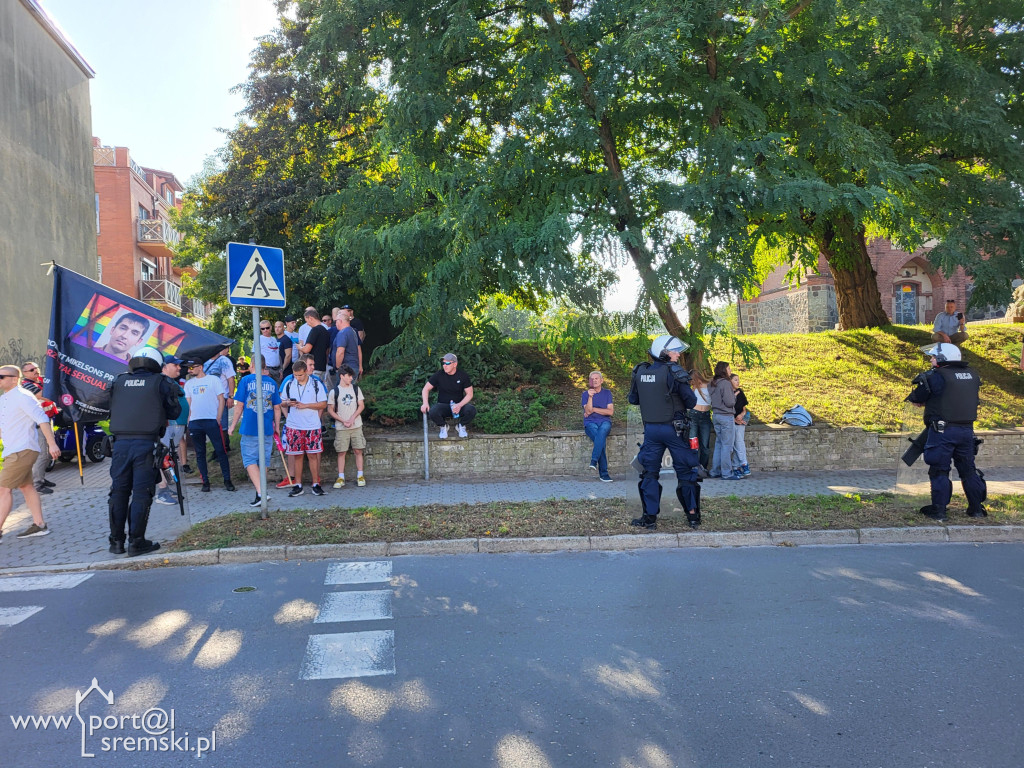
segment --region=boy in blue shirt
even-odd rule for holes
[[[256,491],[255,499],[248,506],[259,507],[262,500],[260,486],[256,374],[249,374],[240,379],[234,398],[234,408],[228,432],[229,437],[239,426],[240,441],[239,445],[244,467]],[[262,375],[264,434],[264,448],[265,464],[269,465],[274,445],[273,435],[280,432],[281,400],[276,383],[271,377],[264,357],[262,361]]]

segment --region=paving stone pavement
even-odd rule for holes
[[[15,535],[32,522],[19,492],[15,492],[15,507],[5,524],[0,549],[0,569],[101,562],[120,558],[107,553],[107,494],[109,490],[109,462],[85,466],[84,484],[80,484],[76,465],[60,465],[47,476],[57,484],[54,494],[43,496],[43,513],[52,532],[49,536],[20,540]],[[326,497],[313,497],[307,485],[305,495],[290,500],[283,489],[271,492],[270,510],[339,506],[351,507],[473,503],[500,501],[540,501],[550,499],[589,499],[638,498],[635,476],[618,476],[613,483],[604,483],[589,475],[577,477],[508,479],[497,482],[385,481],[369,478],[367,487],[350,486],[336,491],[325,483]],[[740,481],[706,480],[702,485],[704,496],[772,496],[895,492],[924,494],[928,492],[927,472],[920,466],[913,470],[893,471],[863,470],[756,473]],[[183,517],[176,506],[153,504],[147,536],[158,541],[170,541],[193,524],[232,512],[253,512],[247,505],[255,495],[250,483],[236,480],[239,491],[230,494],[215,479],[211,494],[200,493],[198,481],[187,480],[188,515]],[[1024,493],[1024,470],[1017,468],[985,469],[989,492],[993,494]],[[670,513],[674,502],[674,474],[669,470],[663,472],[663,512]],[[954,483],[955,493],[960,493],[959,483]]]

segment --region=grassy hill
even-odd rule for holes
[[[740,379],[756,419],[775,423],[789,406],[800,403],[822,421],[838,427],[854,426],[880,432],[920,428],[920,412],[902,402],[911,389],[910,380],[929,365],[917,348],[930,342],[930,327],[889,326],[880,329],[802,334],[746,336],[760,351],[761,363],[744,366],[739,355],[733,355],[730,342],[721,340],[713,349],[712,360],[729,360]],[[601,369],[618,405],[624,406],[632,366],[644,359],[636,339],[605,338],[606,354],[598,357],[545,350],[530,342],[513,343],[514,366],[505,366],[481,378],[470,365],[464,366],[477,382],[475,398],[481,411],[478,428],[482,432],[520,432],[548,429],[581,429],[579,398],[590,370]],[[970,337],[963,347],[964,358],[980,372],[983,382],[978,428],[1014,427],[1024,424],[1024,373],[1019,368],[1024,325],[968,326]],[[364,381],[372,421],[394,427],[418,425],[419,391],[428,371],[374,373]],[[621,407],[614,420],[624,424],[626,409]]]

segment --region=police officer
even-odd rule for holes
[[[118,376],[111,388],[110,431],[114,438],[112,460],[110,472],[112,484],[109,496],[110,553],[125,554],[125,525],[128,524],[128,557],[137,556],[159,549],[160,545],[145,538],[146,527],[158,476],[159,440],[164,433],[168,420],[176,419],[180,413],[179,389],[176,383],[162,374],[163,358],[156,350],[148,347],[137,351],[129,361],[129,372]]]
[[[642,504],[642,516],[631,521],[630,525],[651,530],[656,529],[662,489],[659,479],[662,459],[667,448],[670,452],[677,478],[677,495],[691,528],[696,528],[701,522],[697,479],[698,451],[689,446],[689,429],[687,413],[696,403],[696,398],[689,385],[690,375],[677,364],[680,356],[689,346],[674,336],[663,335],[655,339],[649,350],[650,361],[637,365],[633,371],[628,402],[639,405],[644,426],[644,441],[636,458],[642,468],[638,485]]]
[[[946,520],[946,508],[952,496],[952,484],[949,478],[951,458],[957,470],[968,502],[968,516],[985,517],[986,512],[982,504],[987,494],[987,487],[982,474],[975,469],[975,441],[973,424],[976,419],[979,400],[980,376],[962,360],[960,349],[953,344],[940,342],[920,348],[931,359],[932,369],[914,379],[916,386],[906,400],[924,409],[924,420],[927,427],[927,437],[923,457],[929,468],[932,503],[919,511],[927,517],[941,521]]]

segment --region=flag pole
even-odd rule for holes
[[[77,422],[72,421],[72,424],[75,436],[77,458],[80,477],[80,483],[84,486],[84,474],[82,462],[80,439],[77,426]]]

